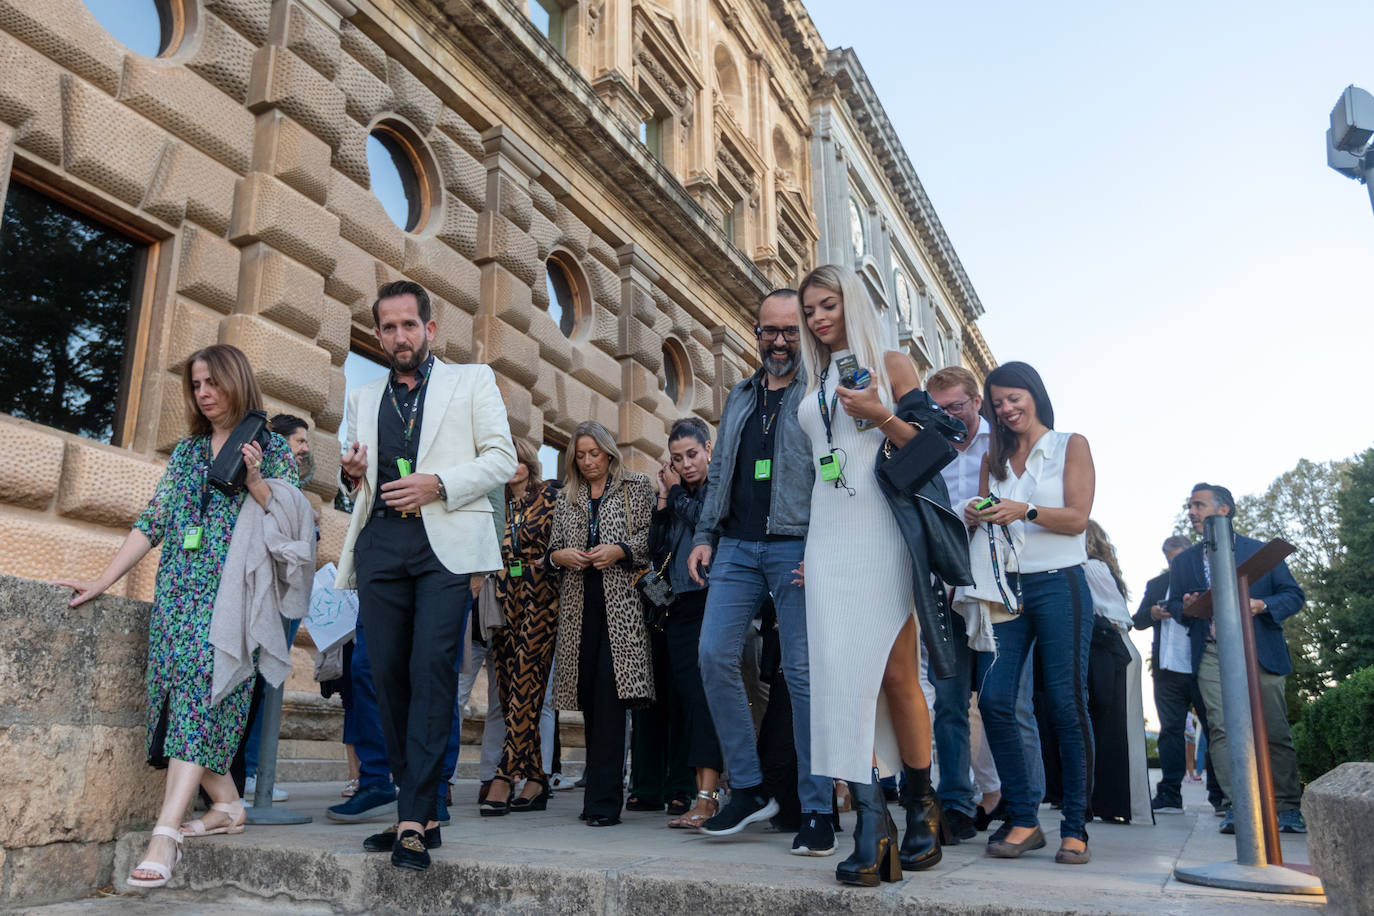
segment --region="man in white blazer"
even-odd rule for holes
[[[409,280],[383,284],[373,307],[375,333],[392,366],[389,375],[350,392],[346,416],[349,447],[341,461],[341,476],[355,503],[339,563],[337,588],[357,588],[390,764],[399,791],[397,827],[367,839],[364,849],[391,852],[393,865],[420,870],[429,866],[428,849],[439,844],[435,797],[449,737],[457,686],[455,663],[460,649],[470,574],[500,569],[502,562],[487,494],[510,479],[517,464],[506,412],[491,369],[484,365],[450,365],[437,361],[429,350],[436,328],[427,291]]]

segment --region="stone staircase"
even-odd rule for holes
[[[284,687],[281,733],[279,737],[277,782],[282,783],[309,782],[345,782],[348,778],[348,763],[342,739],[344,710],[338,695],[326,699],[320,695],[318,684],[313,679],[313,645],[305,629],[301,627],[292,649],[293,670]],[[486,678],[479,677],[469,701],[464,721],[458,778],[476,779],[478,775],[477,745],[481,742],[483,724],[487,708]],[[575,777],[581,773],[581,753],[585,740],[581,714],[577,712],[560,713],[560,739],[564,752],[564,774]]]

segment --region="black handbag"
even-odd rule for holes
[[[229,497],[235,495],[245,488],[246,467],[242,453],[242,447],[250,442],[257,442],[265,452],[270,443],[267,430],[268,423],[265,412],[258,410],[249,410],[243,420],[238,423],[218,452],[208,472],[208,483]]]
[[[644,569],[635,580],[635,587],[643,599],[646,615],[646,621],[651,628],[660,632],[664,629],[669,610],[676,597],[667,573],[672,554],[670,552],[657,571],[651,566]]]
[[[940,471],[957,457],[956,451],[942,433],[927,429],[919,423],[911,422],[917,433],[907,444],[898,449],[893,449],[891,440],[885,440],[883,447],[884,460],[878,469],[890,483],[901,492],[914,494],[932,480]]]

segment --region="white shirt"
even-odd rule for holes
[[[1067,447],[1072,433],[1048,430],[1033,446],[1027,458],[1025,469],[1019,477],[1008,468],[1008,477],[1000,482],[993,477],[990,481],[991,492],[1001,498],[1052,508],[1064,507],[1064,475]],[[1020,521],[1012,524],[1024,526],[1024,546],[1018,549],[1017,568],[1020,572],[1031,573],[1062,569],[1084,564],[1087,560],[1084,534],[1072,535],[1058,534],[1033,522]]]
[[[1159,658],[1159,667],[1164,670],[1184,674],[1192,674],[1191,650],[1191,642],[1188,628],[1171,617],[1161,621]]]
[[[1085,568],[1085,575],[1092,601],[1095,615],[1105,618],[1122,631],[1128,631],[1133,627],[1133,623],[1124,598],[1121,594],[1107,564],[1101,560],[1092,558],[1087,561]]]
[[[945,481],[952,506],[958,506],[961,502],[978,495],[978,491],[982,461],[989,447],[990,428],[986,419],[980,415],[977,429],[967,447],[962,451],[956,450],[956,458],[941,470],[941,474]]]

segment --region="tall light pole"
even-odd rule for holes
[[[1370,145],[1374,137],[1374,95],[1351,84],[1343,91],[1331,113],[1330,124],[1326,134],[1328,165],[1345,176],[1360,181],[1367,186],[1374,208],[1374,146]]]

